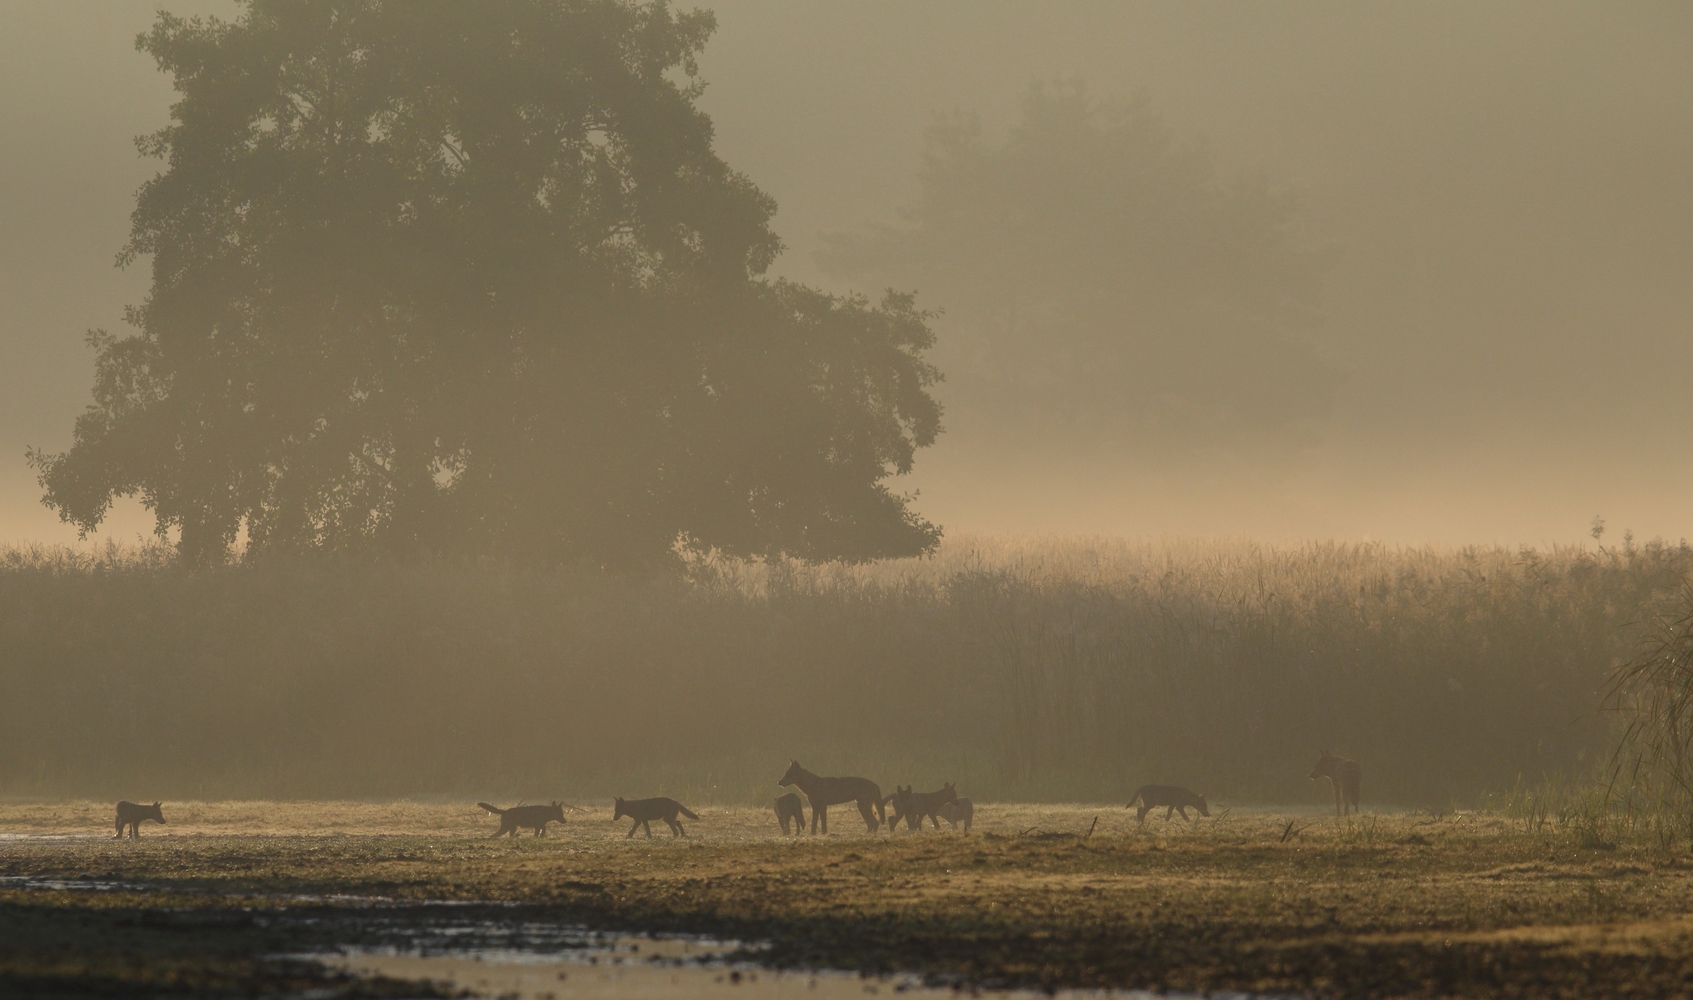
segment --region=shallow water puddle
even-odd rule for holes
[[[417,950],[348,950],[340,954],[311,956],[327,965],[359,975],[429,982],[482,996],[530,1000],[679,1000],[701,998],[853,1000],[884,994],[908,998],[955,998],[965,992],[1021,1000],[1049,997],[1137,1000],[1176,999],[1189,995],[1138,991],[1061,991],[1053,995],[1028,991],[979,991],[925,986],[917,976],[869,978],[838,971],[782,972],[727,961],[729,956],[749,950],[738,943],[705,939],[601,935],[578,928],[577,939],[561,950],[545,953],[516,949],[483,949],[455,951],[427,945]],[[1213,1000],[1250,1000],[1243,994],[1212,994]]]

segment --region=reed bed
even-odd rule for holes
[[[663,794],[720,804],[767,802],[790,756],[815,770],[932,787],[949,778],[978,801],[1118,800],[1144,782],[1185,783],[1224,803],[1322,803],[1329,792],[1303,776],[1323,747],[1363,761],[1365,804],[1444,807],[1594,770],[1614,749],[1620,727],[1600,708],[1606,683],[1693,568],[1693,549],[1657,543],[1600,549],[1412,548],[1340,543],[1276,546],[1245,543],[963,536],[932,557],[854,567],[696,560],[680,575],[640,578],[492,563],[275,559],[189,574],[158,551],[15,549],[0,554],[0,796],[113,798],[363,798],[460,796],[544,799]]]

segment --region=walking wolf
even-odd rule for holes
[[[552,821],[565,822],[563,802],[555,802],[550,805],[531,805],[502,809],[485,802],[477,802],[479,807],[500,817],[500,827],[490,838],[496,838],[509,833],[512,838],[516,837],[520,828],[533,828],[537,837],[544,835],[546,825]]]
[[[805,833],[805,817],[800,796],[795,793],[785,793],[775,799],[775,813],[785,836],[790,833],[790,820],[793,825],[793,834],[798,835]]]
[[[875,832],[885,818],[885,805],[878,786],[868,779],[859,777],[822,777],[805,770],[797,760],[791,760],[790,766],[778,784],[782,786],[797,786],[806,796],[812,809],[811,831],[814,835],[820,831],[827,834],[827,806],[855,802],[867,826],[868,832]]]
[[[1143,822],[1148,812],[1158,807],[1167,807],[1166,820],[1170,820],[1173,813],[1179,811],[1185,820],[1190,819],[1185,811],[1187,807],[1195,807],[1201,816],[1209,816],[1208,808],[1205,797],[1180,786],[1147,785],[1138,789],[1125,808],[1132,808],[1137,801],[1141,803],[1136,822]]]
[[[620,797],[615,801],[614,821],[625,816],[632,818],[634,822],[625,839],[632,838],[636,829],[645,828],[647,837],[651,838],[650,821],[661,818],[670,828],[673,837],[687,835],[685,829],[677,818],[679,814],[693,820],[700,818],[676,800],[667,797],[627,800]]]
[[[161,803],[156,801],[150,806],[120,800],[116,806],[116,833],[113,839],[119,839],[123,837],[126,825],[129,829],[132,839],[139,839],[139,822],[150,819],[166,825],[161,813]]]
[[[1329,779],[1334,792],[1337,816],[1341,816],[1349,812],[1357,812],[1360,796],[1361,768],[1358,762],[1333,755],[1328,750],[1323,750],[1317,763],[1308,776],[1312,780],[1325,777]]]

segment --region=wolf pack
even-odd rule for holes
[[[804,835],[807,804],[811,810],[810,833],[827,835],[829,806],[855,805],[870,834],[886,826],[891,834],[903,820],[909,831],[920,831],[927,819],[937,831],[943,818],[952,829],[971,830],[975,811],[970,799],[959,796],[952,781],[935,791],[917,792],[913,785],[896,785],[893,794],[884,796],[879,786],[868,778],[820,776],[806,769],[795,758],[777,785],[799,789],[776,796],[774,813],[784,835]],[[670,797],[615,798],[613,821],[632,820],[626,840],[640,830],[652,838],[651,822],[660,821],[669,828],[672,838],[689,836],[680,819],[699,820],[700,816]],[[1137,822],[1144,822],[1150,812],[1164,807],[1167,822],[1178,812],[1187,821],[1189,807],[1205,818],[1210,816],[1207,798],[1182,786],[1150,784],[1139,787],[1124,808],[1139,807]],[[533,830],[536,837],[544,836],[549,823],[566,823],[566,804],[559,800],[546,805],[520,805],[506,809],[480,801],[477,806],[500,821],[493,837],[517,837],[520,830]],[[1333,789],[1337,817],[1358,811],[1362,771],[1359,763],[1324,751],[1308,777],[1312,780],[1327,779]],[[116,805],[116,837],[140,838],[140,822],[151,820],[165,825],[161,801],[146,805],[123,800]]]

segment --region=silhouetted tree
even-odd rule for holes
[[[98,526],[115,496],[138,494],[190,563],[220,560],[244,529],[250,551],[293,549],[498,552],[611,564],[663,560],[680,543],[744,554],[856,559],[927,551],[940,535],[885,486],[939,430],[928,320],[907,295],[872,303],[760,278],[779,251],[771,199],[714,155],[711,120],[698,109],[697,54],[714,28],[712,15],[615,0],[249,0],[235,22],[161,16],[136,43],[176,80],[172,124],[139,143],[169,167],[141,190],[123,262],[151,254],[152,292],[127,318],[137,332],[121,339],[98,331],[95,397],[66,454],[33,453],[49,505],[85,530]]]
[[[917,201],[897,224],[830,238],[820,260],[834,274],[917,288],[949,314],[936,357],[948,373],[948,407],[955,439],[1043,449],[1083,447],[1122,451],[1280,443],[1299,435],[1301,423],[1326,411],[1339,378],[1305,339],[1314,324],[1325,256],[1300,241],[1295,204],[1258,182],[1222,183],[1204,147],[1181,145],[1144,101],[1102,102],[1074,83],[1030,88],[1019,120],[1001,144],[986,142],[974,117],[944,115],[930,130]]]

